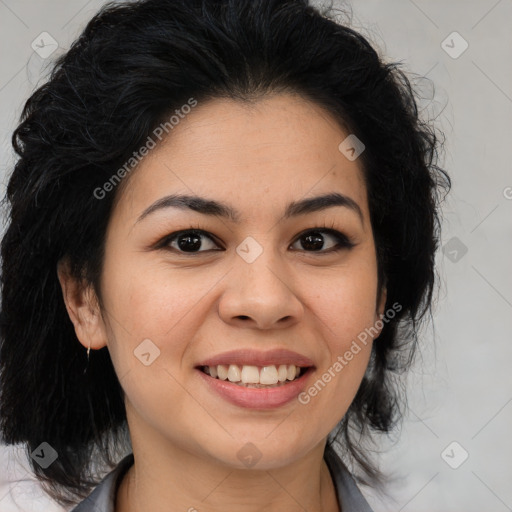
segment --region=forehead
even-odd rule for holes
[[[281,94],[263,98],[251,103],[227,99],[215,99],[198,105],[175,125],[167,137],[148,153],[130,176],[119,202],[123,215],[136,216],[150,204],[167,194],[178,192],[185,194],[214,198],[237,206],[244,218],[265,213],[272,216],[282,213],[282,204],[307,196],[336,191],[349,196],[360,205],[363,214],[367,216],[366,188],[360,163],[348,159],[339,149],[339,144],[349,135],[331,115],[321,107],[297,95]]]

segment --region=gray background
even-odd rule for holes
[[[434,328],[425,328],[418,361],[408,378],[410,410],[399,433],[382,442],[382,468],[392,475],[387,497],[364,490],[375,511],[442,512],[504,512],[512,509],[512,443],[510,435],[512,420],[512,345],[509,334],[512,329],[512,276],[510,270],[511,245],[512,177],[509,153],[512,142],[512,0],[446,1],[407,0],[368,0],[352,3],[354,28],[359,29],[378,47],[387,60],[403,62],[405,70],[427,76],[432,82],[417,82],[423,97],[419,104],[425,116],[435,117],[447,140],[443,164],[453,177],[453,188],[444,210],[443,252],[437,256],[442,283],[434,316]],[[14,160],[9,141],[25,100],[44,76],[53,57],[65,51],[103,0],[48,0],[44,1],[0,0],[0,93],[1,195]],[[56,511],[63,510],[45,499],[30,474],[20,449],[0,446],[0,511]],[[58,42],[59,49],[47,59],[41,58],[30,45],[45,30]],[[458,56],[467,41],[468,48]]]

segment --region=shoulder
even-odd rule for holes
[[[330,471],[333,482],[335,486],[338,499],[342,509],[352,512],[373,512],[370,506],[359,489],[354,479],[340,457],[330,445],[326,445],[324,454],[324,458]]]
[[[114,512],[114,507],[116,492],[122,478],[128,469],[133,465],[134,461],[133,454],[129,454],[119,462],[115,469],[105,476],[103,479],[88,497],[76,506],[71,512]]]

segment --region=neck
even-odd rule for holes
[[[174,448],[168,450],[152,449],[146,442],[143,448],[131,438],[135,462],[125,475],[118,489],[115,512],[142,512],[146,510],[157,512],[198,512],[205,509],[211,512],[261,512],[275,512],[285,510],[289,512],[339,512],[340,508],[333,483],[327,466],[323,458],[325,440],[304,456],[282,467],[266,470],[246,469],[240,470],[221,464],[216,460],[200,458],[189,452]]]

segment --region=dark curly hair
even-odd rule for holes
[[[66,53],[58,58],[47,82],[36,90],[27,101],[11,141],[18,157],[8,184],[6,198],[8,224],[1,245],[2,262],[0,336],[0,432],[7,444],[25,443],[29,454],[45,440],[58,452],[58,459],[46,469],[30,461],[47,492],[61,504],[70,505],[85,497],[97,482],[92,466],[93,459],[110,470],[127,429],[123,393],[106,347],[92,352],[86,372],[87,359],[66,310],[57,275],[57,262],[68,257],[74,277],[93,284],[101,304],[100,283],[106,231],[118,189],[99,201],[94,194],[170,114],[193,97],[199,102],[218,97],[247,102],[273,92],[295,92],[325,108],[367,147],[361,156],[376,247],[380,286],[387,287],[387,306],[398,302],[403,308],[384,325],[378,343],[374,343],[369,365],[353,403],[328,442],[341,442],[349,459],[356,462],[369,480],[379,478],[379,471],[353,434],[369,438],[373,432],[388,432],[398,423],[404,402],[394,377],[410,365],[416,344],[419,322],[431,308],[435,281],[434,257],[439,241],[441,192],[450,189],[450,178],[437,164],[441,140],[431,122],[419,119],[416,94],[399,64],[385,62],[362,35],[335,19],[332,9],[321,11],[304,0],[143,0],[105,4]]]

